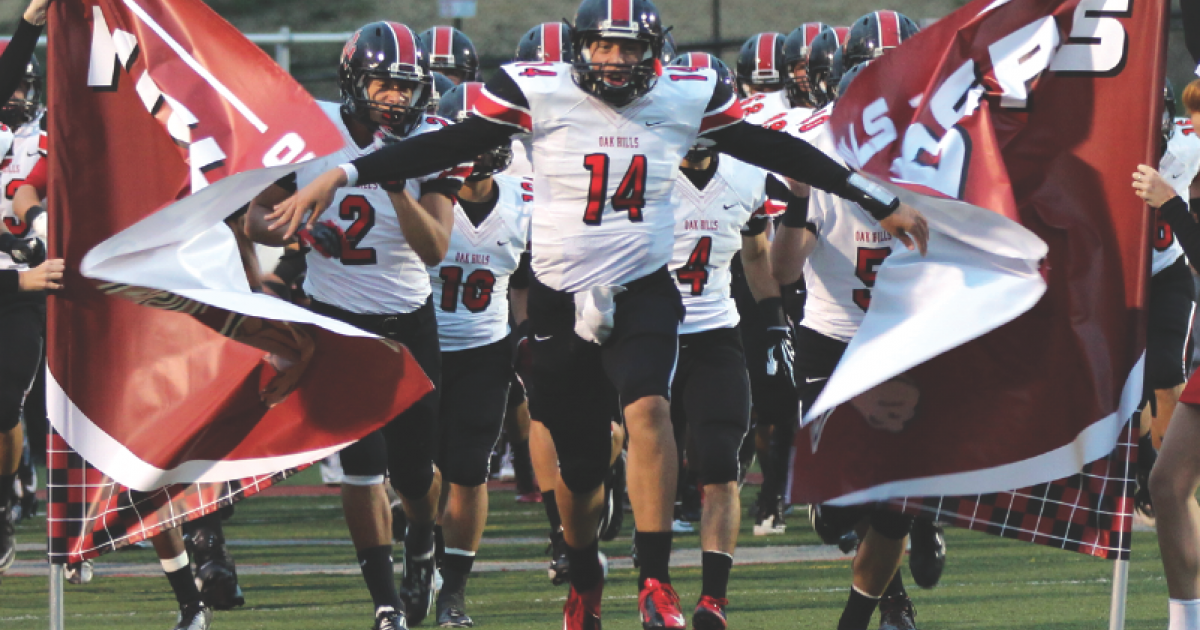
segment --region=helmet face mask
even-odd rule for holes
[[[824,30],[814,39],[809,52],[806,64],[807,97],[814,106],[823,107],[836,98],[836,90],[841,74],[841,65],[842,59],[841,46],[835,29]],[[800,96],[799,92],[802,85],[798,80],[789,85],[789,96]]]
[[[784,84],[791,107],[799,107],[820,106],[812,91],[812,81],[809,60],[816,41],[827,31],[831,30],[829,26],[819,22],[809,22],[798,27],[789,34],[784,41],[782,53],[782,66],[785,71]],[[799,70],[804,70],[804,76],[797,76]]]
[[[454,125],[467,119],[475,109],[483,84],[476,82],[466,82],[451,89],[441,95],[437,115]],[[510,167],[513,157],[511,145],[502,144],[478,156],[474,163],[472,173],[466,178],[468,182],[478,182]]]
[[[31,57],[27,65],[25,74],[18,90],[25,88],[21,97],[15,95],[6,103],[0,106],[0,122],[15,129],[37,118],[39,112],[42,89],[42,75],[40,65],[35,56]],[[6,46],[0,45],[0,52]]]
[[[583,0],[577,13],[573,37],[574,59],[574,79],[583,90],[613,106],[624,107],[650,91],[657,82],[660,67],[664,35],[657,10],[650,0]],[[623,60],[632,42],[641,43],[640,58],[631,62]],[[596,59],[597,53],[603,53],[601,59]]]
[[[344,47],[339,70],[339,86],[342,97],[342,109],[346,114],[370,128],[378,128],[391,135],[401,137],[408,135],[421,120],[433,92],[428,56],[418,40],[406,26],[392,22],[375,22],[358,29]],[[404,105],[372,99],[368,91],[372,79],[404,82],[412,85],[412,94]]]

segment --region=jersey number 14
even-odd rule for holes
[[[643,222],[643,210],[645,203],[645,193],[647,170],[647,159],[644,154],[634,155],[630,165],[617,189],[610,200],[614,210],[627,212],[630,222]],[[608,180],[610,157],[603,153],[595,153],[584,156],[583,167],[591,173],[588,190],[588,198],[583,220],[585,224],[596,226],[601,224],[603,212],[608,194]]]

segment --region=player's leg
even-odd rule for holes
[[[507,339],[483,347],[443,353],[443,390],[439,418],[438,466],[443,475],[443,482],[449,486],[448,501],[440,516],[445,549],[442,567],[444,582],[436,601],[437,621],[440,627],[471,627],[473,622],[466,612],[465,588],[483,533],[488,511],[487,483],[490,454],[499,437],[504,420],[511,372],[511,350]]]
[[[1155,507],[1158,536],[1170,600],[1171,628],[1200,628],[1200,508],[1195,501],[1195,494],[1200,485],[1200,459],[1194,456],[1200,445],[1200,408],[1186,389],[1168,430],[1157,462],[1150,476],[1150,487]]]
[[[150,540],[179,605],[180,612],[174,630],[205,630],[210,626],[212,619],[212,608],[203,601],[200,591],[196,584],[181,530],[177,528],[160,533]]]
[[[866,630],[869,621],[897,572],[903,559],[906,536],[911,528],[912,517],[877,507],[870,513],[870,524],[859,546],[857,554],[852,564],[853,579],[851,592],[838,625],[838,630]],[[897,602],[902,598],[907,602],[907,595],[901,591],[894,593]]]
[[[183,529],[190,546],[192,556],[203,597],[215,610],[225,610],[244,605],[244,597],[238,582],[235,562],[227,547],[223,529],[222,509],[184,524]]]
[[[15,560],[16,547],[10,511],[13,498],[13,489],[24,447],[24,433],[21,421],[21,410],[26,394],[34,379],[40,363],[45,316],[44,306],[34,303],[12,305],[0,311],[0,328],[5,331],[0,343],[0,573],[4,572]]]

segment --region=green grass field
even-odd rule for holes
[[[340,628],[365,630],[371,623],[369,598],[355,567],[337,496],[253,498],[240,504],[226,528],[238,564],[247,601],[245,608],[216,614],[214,628],[297,630]],[[1103,560],[961,530],[949,530],[949,562],[940,585],[930,592],[915,588],[904,570],[918,613],[918,626],[924,630],[972,628],[1107,629],[1113,564]],[[538,561],[537,569],[477,572],[468,585],[468,608],[478,627],[506,630],[559,627],[566,588],[551,586],[544,569],[544,543],[520,540],[543,537],[546,529],[541,505],[516,505],[510,492],[492,494],[492,513],[478,561]],[[730,621],[732,629],[835,628],[849,583],[849,558],[833,560],[735,566],[730,587]],[[97,578],[87,586],[66,585],[66,629],[168,629],[175,623],[175,602],[163,577],[117,577],[101,574],[119,568],[144,575],[158,564],[149,549],[112,553],[97,560]],[[1166,627],[1166,587],[1153,533],[1135,533],[1126,628],[1159,630]],[[32,629],[48,627],[47,578],[6,576],[0,584],[0,629]],[[603,618],[608,630],[640,629],[636,615],[635,569],[616,569],[609,574]],[[741,548],[820,544],[799,509],[784,536],[753,537],[749,521],[743,522]],[[673,581],[689,611],[699,594],[700,568],[674,568]],[[26,545],[44,540],[44,518],[39,517],[18,526],[18,541]],[[623,536],[601,547],[612,558],[628,557],[632,519],[628,516]],[[698,534],[676,536],[676,550],[698,548]],[[298,574],[265,574],[262,565],[293,568]],[[33,562],[44,556],[37,550],[22,550],[17,559]],[[315,473],[305,472],[291,484],[316,483]],[[748,505],[757,489],[746,487],[742,499]]]

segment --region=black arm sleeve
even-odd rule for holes
[[[1194,269],[1200,264],[1200,226],[1189,211],[1188,205],[1181,197],[1176,196],[1161,206],[1159,210],[1163,219],[1167,221]],[[1193,207],[1200,208],[1200,199],[1192,199]]]
[[[530,288],[531,268],[531,253],[527,251],[521,254],[518,267],[510,277],[510,288],[521,290]]]
[[[0,270],[0,295],[15,295],[20,291],[19,276],[20,272],[15,269],[9,269],[5,270]]]
[[[6,48],[0,56],[0,102],[7,102],[12,96],[24,78],[27,67],[33,54],[43,27],[33,25],[22,18],[18,23],[16,32]]]
[[[472,162],[482,153],[508,142],[518,129],[472,116],[463,122],[388,145],[368,155],[356,159],[352,163],[358,171],[358,185],[409,179],[448,169],[466,162]]]
[[[1183,26],[1186,47],[1192,58],[1194,63],[1200,63],[1200,0],[1180,0]]]

